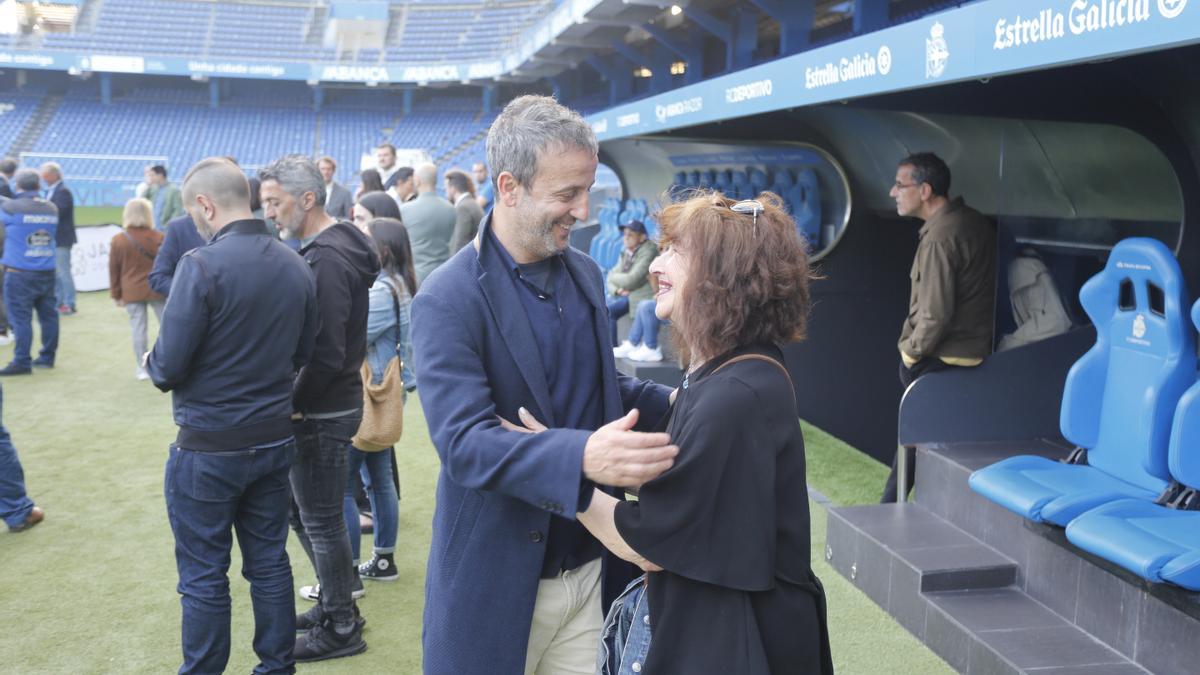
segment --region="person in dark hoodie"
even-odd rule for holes
[[[227,576],[234,529],[237,533],[243,561],[242,573],[250,582],[256,627],[253,646],[261,662],[254,672],[294,672],[295,606],[291,568],[286,549],[290,503],[288,476],[295,445],[291,425],[293,373],[307,362],[314,346],[318,320],[315,282],[305,263],[272,236],[264,221],[251,218],[247,178],[225,158],[209,158],[194,166],[183,183],[183,202],[204,238],[212,242],[182,256],[175,274],[179,282],[164,310],[157,343],[144,359],[148,373],[159,390],[171,391],[178,436],[169,449],[164,490],[169,521],[174,535],[182,610],[182,673],[216,673],[224,671],[230,652],[230,594]]]
[[[296,506],[291,522],[318,575],[317,605],[297,619],[297,629],[307,631],[296,639],[295,660],[312,661],[352,655],[365,651],[357,609],[352,598],[353,586],[362,584],[355,569],[342,510],[351,441],[362,417],[362,386],[359,372],[366,354],[366,333],[369,305],[368,292],[381,266],[371,243],[351,222],[336,221],[324,211],[325,183],[315,163],[305,155],[286,155],[258,171],[265,215],[301,245],[300,252],[315,275],[320,326],[312,361],[297,374],[293,395],[293,424],[298,450],[290,477]]]

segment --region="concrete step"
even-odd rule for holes
[[[1027,594],[1019,584],[1019,563],[917,503],[829,508],[826,557],[832,566],[959,672],[981,675],[1024,673],[1144,673],[1148,671],[1069,620]]]
[[[972,675],[1015,674],[1020,673],[1066,675],[1144,675],[1149,672],[1131,661],[1014,587],[998,589],[938,592],[926,594],[927,608],[926,625],[923,639],[930,648],[958,671]]]
[[[669,387],[677,387],[681,384],[683,375],[682,371],[674,361],[667,360],[657,363],[649,363],[632,361],[627,359],[617,358],[616,363],[617,370],[626,375],[640,379],[653,381]]]

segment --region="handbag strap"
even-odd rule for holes
[[[155,255],[151,253],[138,242],[127,230],[123,230],[123,233],[129,242],[143,255],[152,261],[155,260]]]
[[[745,354],[728,360],[713,370],[713,374],[728,366],[738,362],[753,360],[764,361],[772,364],[780,370],[788,381],[789,389],[792,393],[794,402],[795,402],[795,388],[791,377],[785,366],[776,359],[764,355],[756,354]]]
[[[382,280],[389,290],[392,296],[394,309],[396,320],[397,334],[396,351],[398,357],[401,350],[400,339],[401,341],[400,330],[400,324],[401,318],[398,297],[398,290],[390,282],[390,278],[384,277]]]

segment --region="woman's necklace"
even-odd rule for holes
[[[681,386],[685,390],[689,388],[691,375],[702,367],[707,362],[704,360],[698,360],[700,361],[695,361],[689,364],[683,380]]]

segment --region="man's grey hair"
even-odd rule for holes
[[[63,175],[61,167],[57,162],[44,162],[39,169],[43,172],[52,172],[61,178]]]
[[[553,97],[526,95],[512,100],[492,124],[487,137],[487,162],[493,184],[501,173],[507,171],[514,176],[518,184],[527,187],[531,185],[538,171],[538,156],[543,152],[576,149],[598,154],[598,142],[590,125],[576,112],[558,103]]]
[[[23,192],[28,191],[35,191],[39,189],[41,181],[38,172],[32,169],[26,168],[16,172],[14,182],[18,190]]]
[[[19,165],[16,159],[9,157],[0,160],[0,173],[11,178],[17,170]]]
[[[316,206],[324,207],[326,199],[326,189],[324,179],[317,165],[310,157],[299,154],[288,154],[259,169],[258,174],[259,182],[275,181],[287,192],[298,200],[307,192],[313,192],[316,198]]]

